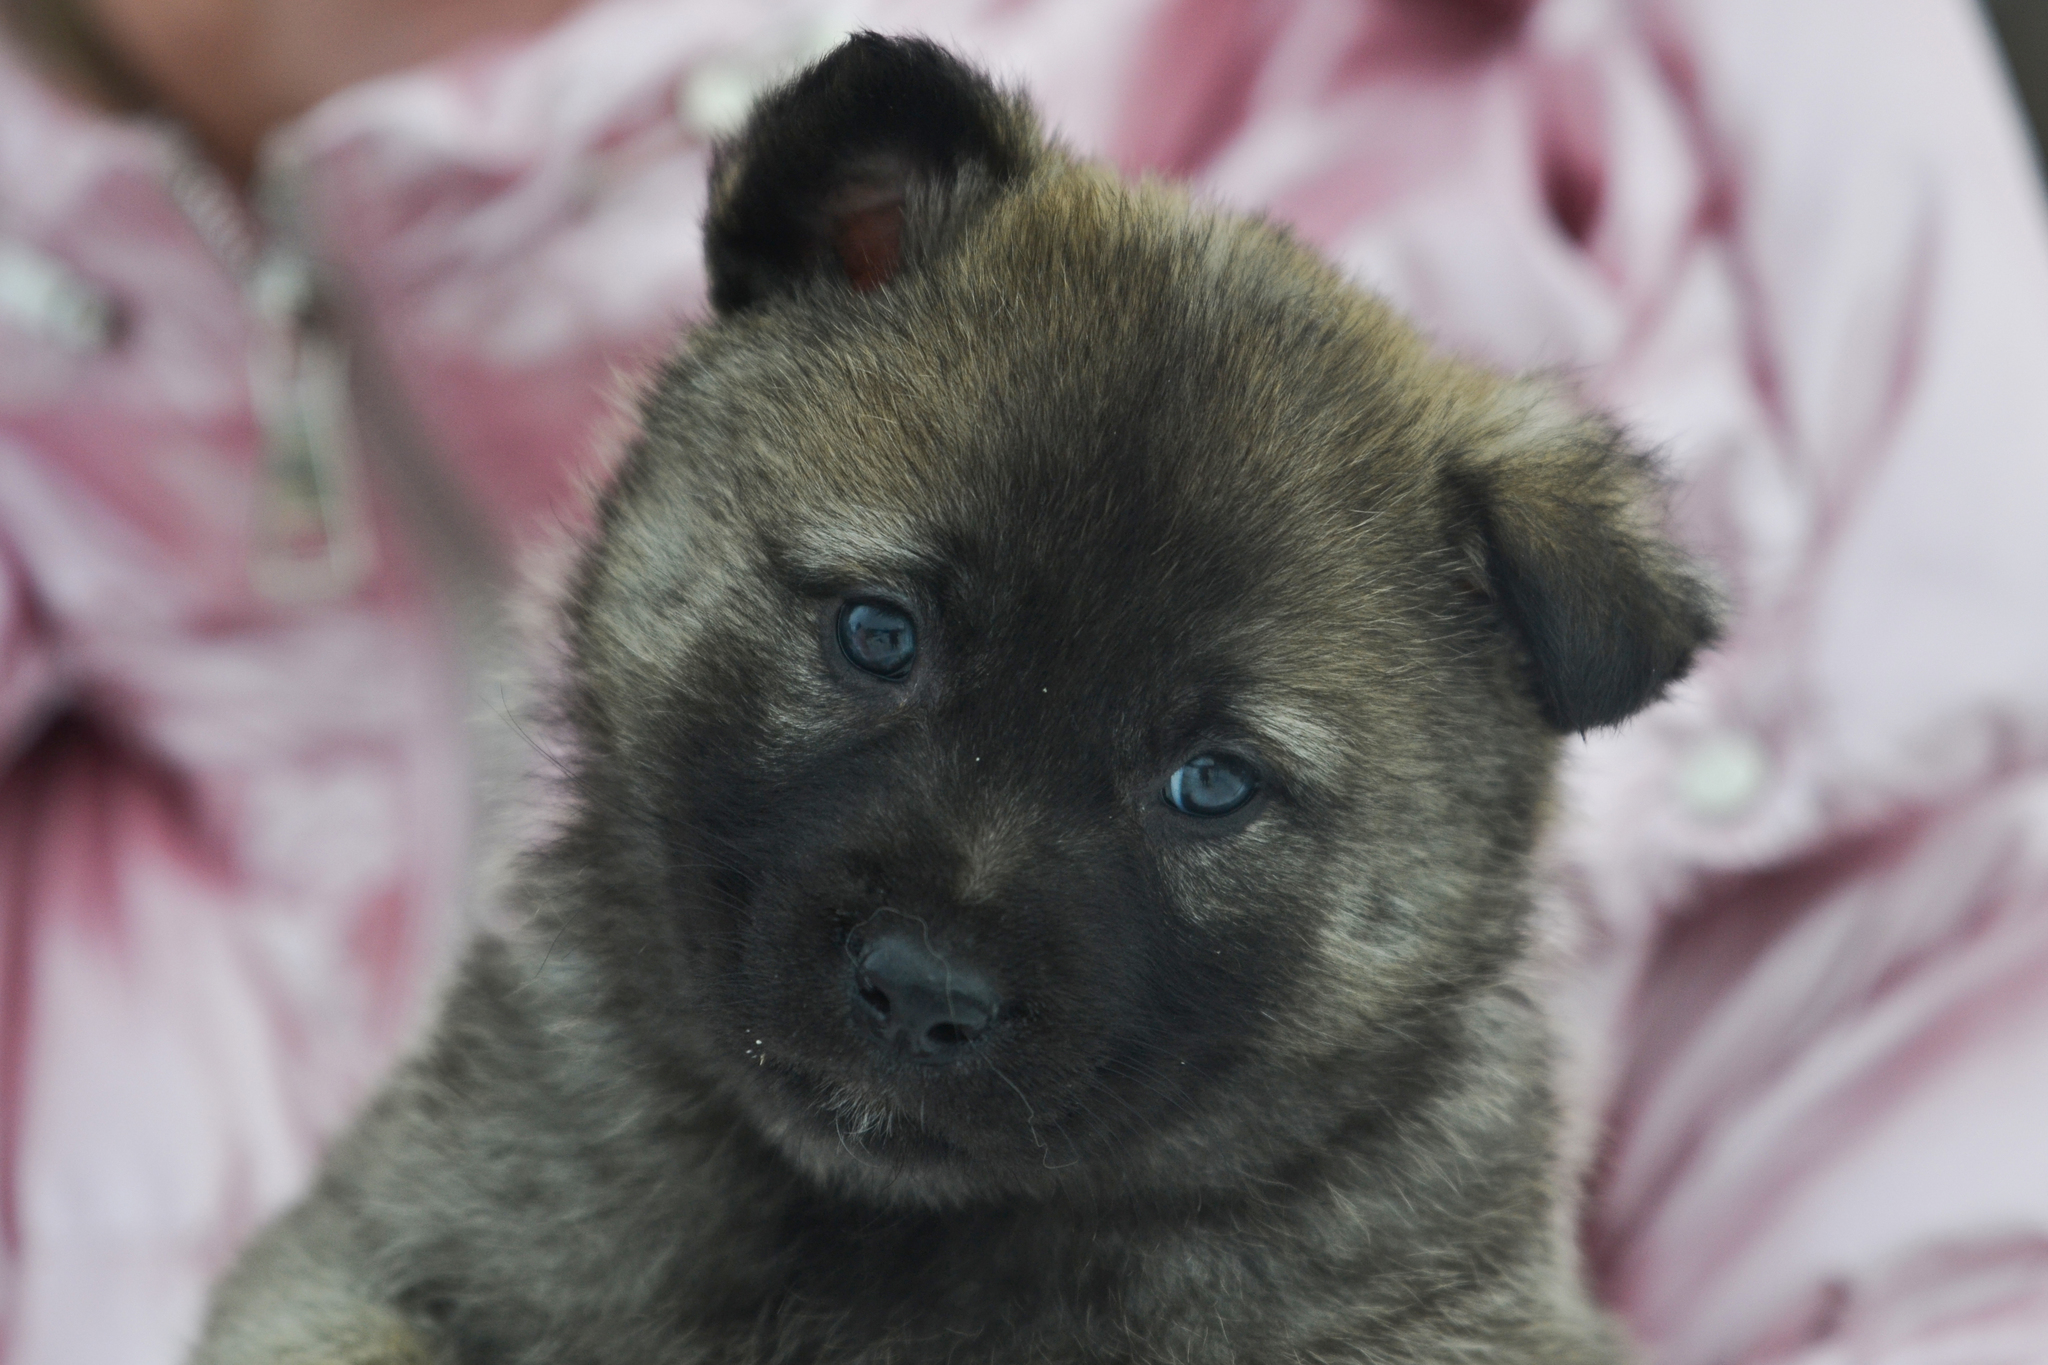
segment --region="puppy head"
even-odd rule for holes
[[[927,44],[861,36],[769,98],[717,162],[707,237],[717,313],[660,377],[571,607],[581,814],[563,845],[592,888],[563,922],[564,946],[598,965],[618,1027],[718,1083],[760,1131],[815,1177],[881,1198],[943,1203],[1062,1185],[1201,1185],[1284,1160],[1338,1125],[1427,1089],[1453,1002],[1494,982],[1518,950],[1522,875],[1560,733],[1622,720],[1680,674],[1714,627],[1706,590],[1658,535],[1653,479],[1613,431],[1542,392],[1433,359],[1398,320],[1270,226],[1196,209],[1170,188],[1121,184],[1041,139],[1027,108]]]

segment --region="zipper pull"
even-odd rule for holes
[[[375,548],[352,409],[348,351],[321,296],[313,266],[302,254],[274,245],[259,258],[246,281],[246,293],[258,327],[251,357],[251,392],[264,446],[256,487],[251,559],[251,583],[262,596],[281,605],[333,601],[358,589],[374,566]]]

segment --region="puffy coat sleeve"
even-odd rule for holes
[[[1681,102],[1722,214],[1763,461],[1746,494],[1732,478],[1702,490],[1722,503],[1747,618],[1696,703],[1718,725],[1760,737],[1770,774],[1753,810],[1621,824],[1663,844],[1668,895],[1648,876],[1615,878],[1605,913],[1647,953],[1614,1042],[1626,1053],[1590,1226],[1604,1285],[1658,1360],[1678,1365],[1739,1360],[1868,1365],[2048,1361],[2048,667],[2048,629],[2036,600],[2048,561],[2048,243],[2039,184],[1980,16],[1958,0],[1651,0],[1633,18]],[[1622,858],[1584,842],[1587,862]]]
[[[1611,1024],[1625,1052],[1588,1223],[1594,1263],[1607,1294],[1657,1361],[1683,1365],[1740,1361],[1872,1365],[2048,1361],[2048,1083],[2048,774],[2006,779],[1934,813],[1822,849],[1793,863],[1731,878],[1669,915],[1646,938],[1643,962],[1622,969],[1630,1000]]]

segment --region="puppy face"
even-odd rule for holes
[[[769,1140],[818,1178],[883,1198],[941,1204],[1063,1185],[1199,1186],[1263,1164],[1426,1089],[1458,1000],[1492,983],[1517,952],[1523,873],[1559,732],[1620,719],[1654,696],[1712,630],[1705,591],[1655,535],[1651,481],[1609,431],[1540,393],[1433,360],[1400,322],[1270,227],[1199,210],[1170,189],[1122,184],[1042,143],[1026,110],[927,44],[860,37],[767,101],[719,161],[707,234],[719,314],[661,376],[573,606],[581,816],[566,840],[603,890],[562,930],[602,974],[617,1027],[718,1088]]]

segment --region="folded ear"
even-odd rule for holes
[[[1002,185],[1022,175],[1043,144],[1028,106],[996,89],[986,77],[928,41],[860,33],[758,102],[744,128],[715,151],[705,242],[713,305],[728,315],[821,275],[841,277],[857,290],[879,288],[905,267],[905,208],[920,185],[946,191],[971,173],[983,185]]]
[[[1466,558],[1522,652],[1527,679],[1548,723],[1568,733],[1619,722],[1654,700],[1687,671],[1696,652],[1714,642],[1719,632],[1718,597],[1698,568],[1673,546],[1662,530],[1663,488],[1646,456],[1632,449],[1610,423],[1570,412],[1562,402],[1524,385],[1505,396],[1506,417],[1490,438],[1457,457],[1452,478],[1465,512]]]

